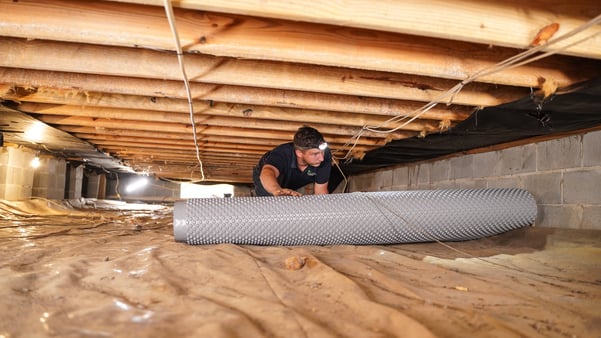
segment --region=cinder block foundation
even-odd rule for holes
[[[493,187],[526,189],[534,195],[538,205],[539,214],[536,222],[536,226],[587,229],[601,229],[601,146],[601,130],[588,133],[523,145],[506,149],[442,159],[364,173],[351,177],[349,181],[349,191],[411,190],[461,188],[480,188]]]

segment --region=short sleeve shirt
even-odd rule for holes
[[[318,167],[308,166],[302,173],[298,168],[294,146],[292,142],[280,145],[265,154],[261,159],[255,169],[259,174],[264,164],[269,164],[277,168],[279,172],[278,181],[281,187],[296,190],[310,183],[314,183],[323,184],[329,181],[332,164],[332,157],[329,149],[324,150],[324,160]]]

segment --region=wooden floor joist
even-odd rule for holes
[[[488,1],[456,1],[420,0],[400,1],[378,0],[367,2],[360,0],[313,0],[309,6],[304,0],[292,0],[264,6],[261,0],[230,1],[210,0],[179,0],[172,3],[174,7],[263,17],[267,17],[361,28],[383,31],[518,48],[523,48],[529,45],[541,28],[553,22],[563,22],[562,32],[574,29],[601,12],[599,2],[594,0],[579,0],[567,2],[560,0],[553,0],[542,2],[525,2],[514,0],[500,2]],[[566,54],[586,57],[601,58],[601,36],[595,38],[567,49]],[[163,0],[111,0],[111,1],[159,6],[164,6]],[[592,34],[600,31],[601,27],[593,27]]]
[[[432,0],[375,0],[255,1],[173,0],[174,24],[179,40],[175,40],[163,0],[118,0],[96,1],[58,0],[0,0],[0,110],[25,116],[86,145],[89,151],[109,154],[120,170],[150,173],[166,179],[197,180],[201,177],[195,143],[210,181],[250,183],[252,168],[266,150],[291,140],[295,131],[304,124],[320,129],[337,158],[361,158],[368,152],[394,141],[416,136],[425,138],[454,128],[480,110],[523,98],[537,100],[570,90],[570,86],[601,76],[601,25],[594,25],[565,42],[550,46],[546,44],[601,15],[601,3],[591,0],[533,2],[473,0],[446,1]],[[51,137],[45,142],[27,139],[26,127],[0,115],[0,129],[22,145],[50,154],[68,154],[68,158],[91,165],[88,154],[77,155],[78,148],[67,151],[66,143]],[[542,59],[501,70],[498,65],[534,47],[533,40],[541,41],[540,51],[531,54]],[[177,42],[181,45],[182,55],[177,56]],[[543,55],[541,51],[552,51],[558,55]],[[565,45],[580,39],[579,44]]]
[[[526,25],[532,35],[528,37],[512,37],[512,27],[503,27],[503,41],[492,45],[526,48],[532,40],[536,31],[555,20],[563,19],[562,33],[585,22],[576,6],[560,6],[566,11],[563,17],[543,8],[529,7],[540,17],[526,17],[508,5],[486,5],[469,3],[449,5],[437,2],[435,7],[454,12],[464,20],[474,15],[474,11],[495,11],[495,16],[487,15],[471,30],[462,32],[461,37],[472,35],[476,43],[485,38],[485,46],[456,41],[452,42],[425,36],[449,38],[452,29],[432,34],[433,29],[418,37],[400,34],[405,28],[393,33],[382,31],[320,25],[314,22],[341,21],[343,17],[328,11],[336,19],[320,17],[312,23],[290,21],[268,18],[260,14],[253,17],[191,11],[179,8],[175,11],[178,33],[184,50],[217,56],[324,65],[412,74],[461,80],[480,69],[487,68],[517,52],[500,48],[487,48],[489,34],[501,20],[494,19],[498,15],[505,15],[521,26]],[[8,15],[2,18],[7,35],[29,38],[34,36],[40,39],[57,39],[74,42],[165,50],[174,50],[174,44],[163,7],[105,3],[75,2],[50,0],[43,3],[15,2],[8,7]],[[439,21],[416,19],[432,13],[428,1],[401,5],[389,1],[379,9],[390,9],[395,11],[385,16],[397,15],[411,25],[410,33],[415,34],[417,26],[422,26],[421,22],[435,22],[440,25]],[[499,84],[519,83],[523,86],[535,86],[537,76],[527,66],[518,71],[513,70],[485,77],[483,81]],[[572,53],[588,55],[601,52],[601,37],[596,45],[591,41],[571,48]],[[567,74],[586,72],[581,66],[563,73],[549,67],[549,77],[553,77],[563,86],[572,81]],[[466,28],[466,22],[456,23],[447,21],[445,28]],[[358,1],[347,4],[367,12],[373,12]],[[347,9],[331,5],[339,13],[348,15]],[[112,25],[101,25],[106,16],[111,16]],[[420,14],[410,19],[407,18],[407,11]],[[304,12],[313,7],[313,3],[302,7]],[[57,25],[61,18],[70,25]],[[73,10],[79,11],[77,16],[70,15]],[[593,27],[593,32],[600,32],[601,28]],[[470,61],[464,58],[465,53],[470,55]],[[329,7],[324,3],[316,5]]]
[[[183,88],[181,81],[171,81],[112,76],[5,68],[0,68],[0,82],[6,85],[4,92],[7,99],[44,103],[95,105],[154,110],[164,110],[165,105],[175,111],[188,111]],[[385,115],[394,115],[413,112],[424,105],[411,101],[384,99],[351,95],[340,95],[276,89],[235,86],[222,86],[199,83],[191,83],[192,95],[201,106],[215,102],[219,102],[319,110]],[[430,110],[424,117],[432,119],[464,120],[473,110],[472,106],[455,105],[450,106],[440,105]],[[119,83],[119,87],[115,87],[114,83]],[[88,88],[86,91],[79,88]],[[61,87],[56,89],[58,83]]]
[[[458,84],[455,80],[437,79],[420,76],[371,71],[346,69],[322,66],[225,58],[196,54],[185,57],[186,70],[190,81],[223,85],[251,86],[265,88],[306,91],[311,91],[319,87],[323,93],[353,95],[427,102],[435,100],[447,103],[450,97],[439,97]],[[155,51],[138,51],[132,48],[98,46],[36,40],[0,39],[0,66],[33,69],[46,69],[57,71],[175,80],[180,78],[176,55]],[[473,83],[468,85],[454,97],[453,103],[462,105],[479,106],[491,106],[517,99],[529,93],[529,89],[525,88],[492,85],[481,83]],[[75,60],[71,55],[79,55]]]

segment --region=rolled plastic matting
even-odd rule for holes
[[[181,200],[174,204],[174,236],[176,241],[192,244],[217,244],[228,243],[254,245],[367,245],[438,241],[459,241],[475,239],[498,234],[533,224],[537,214],[536,202],[530,193],[522,189],[503,188],[463,189],[343,193],[343,194],[267,197],[204,198]]]

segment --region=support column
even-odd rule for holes
[[[99,174],[93,171],[91,172],[86,172],[85,175],[86,180],[85,181],[86,184],[83,188],[85,192],[83,197],[88,198],[105,199],[106,194],[105,189],[106,191],[106,178],[104,173]]]
[[[67,173],[68,173],[68,177],[66,181],[67,184],[65,190],[67,199],[77,199],[82,197],[83,173],[83,166],[80,164],[69,163]]]

